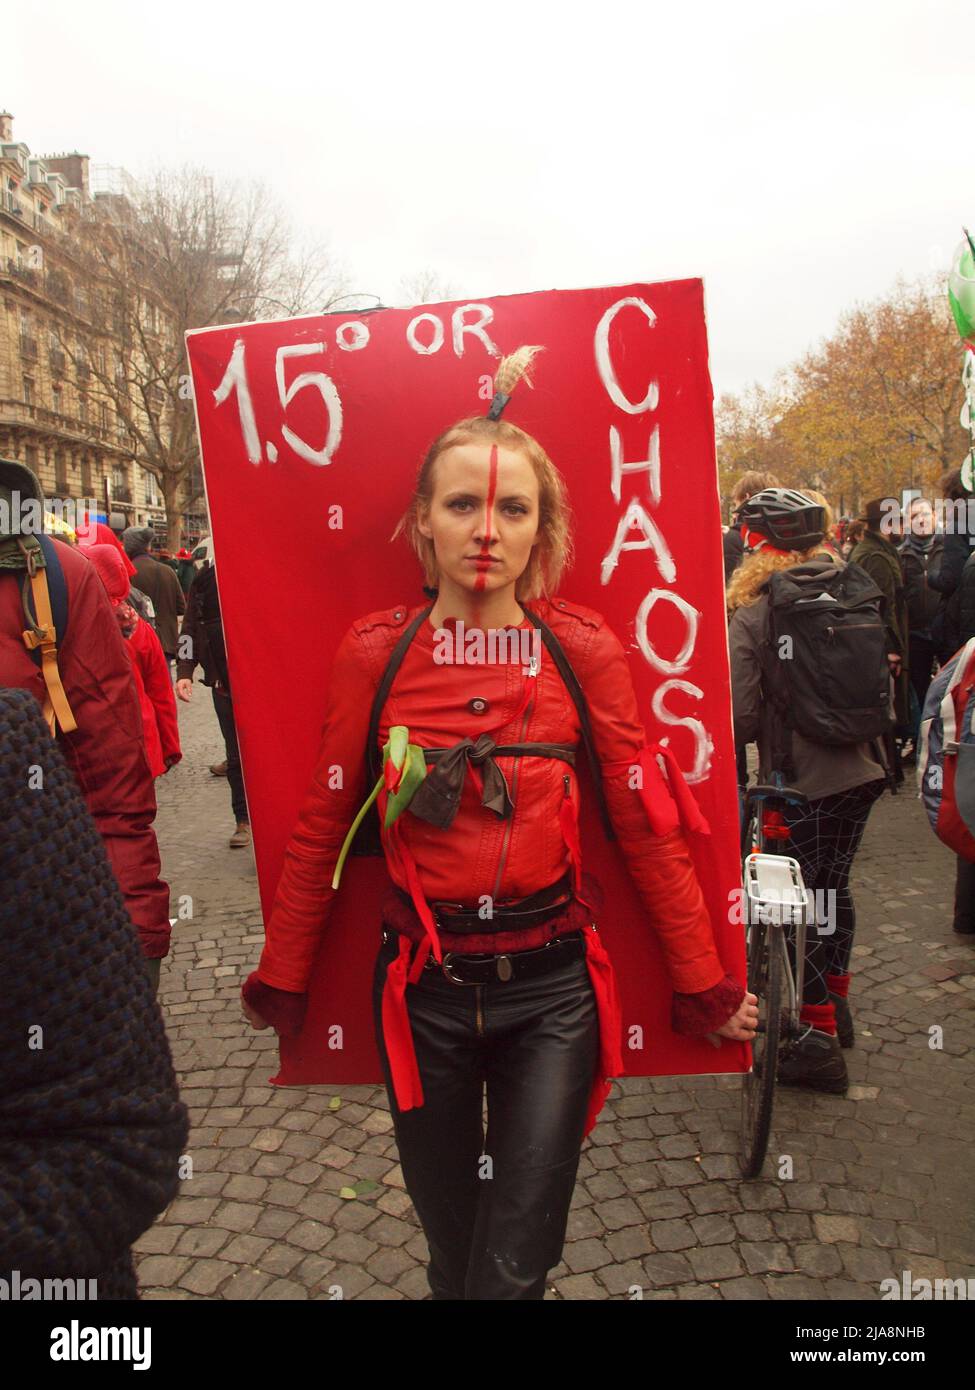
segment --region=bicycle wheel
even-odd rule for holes
[[[740,1161],[744,1179],[758,1176],[764,1163],[771,1126],[781,1025],[781,1004],[783,977],[783,957],[779,929],[755,922],[748,927],[747,956],[748,990],[757,996],[759,1015],[756,1036],[752,1043],[752,1070],[743,1077]]]

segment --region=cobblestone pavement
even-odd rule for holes
[[[909,783],[905,796],[883,798],[870,819],[855,876],[859,914],[852,997],[857,1031],[856,1048],[846,1054],[853,1084],[846,1098],[780,1091],[764,1180],[739,1182],[736,1155],[740,1082],[737,1078],[634,1079],[614,1084],[613,1097],[584,1147],[562,1263],[551,1272],[549,1298],[582,1300],[630,1297],[634,1285],[649,1299],[878,1299],[882,1278],[975,1277],[972,1063],[975,943],[950,930],[954,858],[933,837]],[[211,778],[206,766],[224,756],[208,690],[197,684],[192,705],[180,707],[185,761],[159,783],[158,832],[176,916],[181,894],[193,899],[193,919],[176,922],[173,951],[164,963],[160,992],[184,1098],[191,1109],[193,1178],[137,1245],[140,1283],[148,1298],[327,1299],[338,1284],[344,1298],[417,1299],[426,1296],[425,1243],[402,1182],[383,1087],[272,1088],[275,1034],[251,1032],[239,1016],[238,985],[258,960],[262,934],[252,853],[226,847],[233,828],[226,781]],[[339,1190],[366,1178],[378,1185],[366,1195],[343,1199]],[[943,1046],[931,1047],[931,1027],[943,1029]],[[780,1179],[785,1155],[792,1160],[792,1179]]]

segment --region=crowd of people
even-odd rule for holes
[[[0,1247],[5,1272],[16,1268],[20,1280],[87,1279],[101,1299],[137,1296],[130,1245],[176,1195],[188,1128],[156,995],[171,936],[170,891],[161,876],[154,783],[182,758],[173,676],[184,700],[197,664],[213,691],[227,750],[226,764],[210,771],[231,776],[238,823],[234,846],[250,843],[241,786],[215,580],[208,543],[171,557],[159,549],[151,529],[94,523],[56,539],[16,520],[20,511],[43,512],[44,496],[37,475],[17,461],[0,460],[0,717],[0,867],[5,889],[0,907],[0,965],[8,995],[0,1017],[5,1056],[0,1117]]]
[[[211,693],[226,756],[209,771],[227,779],[234,825],[231,848],[247,846],[250,836],[217,585],[209,542],[171,557],[160,550],[150,529],[97,524],[72,545],[43,535],[0,534],[0,572],[13,571],[17,582],[0,585],[0,813],[14,832],[4,840],[5,878],[15,886],[0,911],[0,944],[27,1016],[73,1044],[33,1053],[11,1034],[6,1055],[22,1089],[25,1075],[45,1101],[33,1126],[17,1102],[0,1101],[0,1132],[19,1136],[13,1165],[57,1168],[59,1147],[79,1146],[63,1198],[79,1205],[69,1240],[52,1226],[33,1189],[3,1171],[0,1194],[14,1193],[9,1251],[27,1273],[61,1268],[67,1252],[113,1296],[133,1296],[134,1283],[128,1245],[174,1195],[187,1122],[154,996],[170,942],[169,891],[160,874],[154,783],[182,759],[176,701],[190,701],[197,670]],[[778,779],[801,796],[784,810],[790,845],[808,888],[831,905],[828,930],[809,933],[801,1017],[807,1031],[779,1067],[783,1083],[840,1093],[849,1085],[843,1050],[854,1045],[850,960],[856,925],[849,876],[872,806],[916,757],[921,713],[932,675],[975,630],[975,533],[937,531],[932,503],[918,496],[897,525],[883,499],[867,502],[860,516],[835,524],[826,497],[786,486],[769,474],[747,473],[735,487],[733,521],[723,532],[735,735],[740,785],[747,783],[750,745],[757,746],[759,781]],[[754,1036],[755,998],[721,968],[711,943],[707,981],[680,984],[687,1031],[744,1039]],[[120,999],[115,1021],[118,1062],[80,1079],[72,1055],[74,1044],[99,1050],[108,979]],[[279,1025],[273,1009],[304,996],[256,973],[245,987],[245,1013],[255,1026]],[[605,691],[593,673],[587,688],[597,739],[608,739],[626,661],[610,642],[607,670],[619,670]],[[630,872],[662,921],[659,848],[641,822],[621,843],[648,846],[649,868],[629,854]],[[411,946],[400,916],[385,918],[379,972],[392,978]],[[0,461],[0,499],[43,498],[37,478],[20,463]],[[809,599],[842,594],[847,622],[816,628],[819,649],[809,648]],[[77,914],[78,894],[90,929],[82,971],[67,956],[60,924]],[[975,930],[970,868],[960,862],[954,929]],[[116,1158],[105,1165],[97,1117],[100,1095],[108,1112],[130,1116],[112,1140]],[[540,486],[529,437],[511,429],[527,488]],[[613,822],[644,815],[605,774]],[[568,1208],[578,1153],[574,1128],[560,1201]],[[519,1291],[498,1297],[542,1297],[545,1261]],[[48,936],[21,940],[42,901]],[[419,1120],[403,1120],[390,1091],[402,1152]],[[968,497],[958,473],[943,480],[946,498]],[[578,1045],[593,1048],[596,1013],[590,1009]],[[698,890],[689,879],[701,920],[702,939],[710,937]],[[633,754],[628,744],[604,769],[622,767]],[[573,988],[588,993],[587,975],[576,963]],[[577,1127],[593,1102],[583,1088]],[[91,1212],[118,1216],[99,1229]],[[30,956],[30,969],[15,968],[14,954]],[[633,702],[632,736],[643,734]],[[825,678],[832,699],[815,698]],[[279,889],[277,939],[285,914]],[[59,854],[78,870],[65,876]]]
[[[935,672],[975,633],[975,536],[969,533],[965,506],[947,511],[953,523],[947,535],[936,529],[933,502],[915,495],[904,510],[890,499],[868,500],[859,516],[835,523],[828,500],[815,490],[784,487],[776,476],[756,471],[744,474],[733,489],[733,521],[723,531],[734,719],[739,787],[748,782],[748,746],[757,745],[757,781],[792,789],[801,796],[783,801],[789,854],[796,859],[815,902],[828,904],[828,913],[808,935],[801,1019],[808,1029],[778,1071],[782,1082],[842,1093],[849,1083],[843,1050],[854,1045],[850,963],[856,923],[849,875],[871,810],[878,798],[904,781],[903,767],[916,763],[924,701]],[[975,931],[972,866],[959,856],[953,927],[962,934]],[[958,469],[941,479],[942,497],[953,503],[969,498]]]

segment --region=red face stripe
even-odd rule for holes
[[[485,527],[485,534],[479,556],[490,557],[490,543],[494,501],[497,489],[498,453],[497,445],[492,445],[490,456],[489,486],[487,501],[487,513]],[[480,593],[484,591],[486,584],[486,571],[482,570],[476,574],[474,589],[475,593]]]

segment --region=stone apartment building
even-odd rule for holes
[[[12,115],[0,111],[0,456],[25,462],[37,473],[47,498],[95,499],[97,515],[121,514],[127,525],[150,525],[165,538],[166,516],[158,481],[139,464],[137,442],[117,414],[111,395],[98,383],[120,358],[112,334],[96,323],[88,297],[91,280],[71,225],[78,212],[93,208],[99,198],[119,196],[118,185],[129,181],[122,171],[110,171],[106,192],[92,191],[88,157],[77,152],[35,158],[25,144],[14,141]],[[207,529],[205,515],[184,515],[184,541],[192,542]]]

